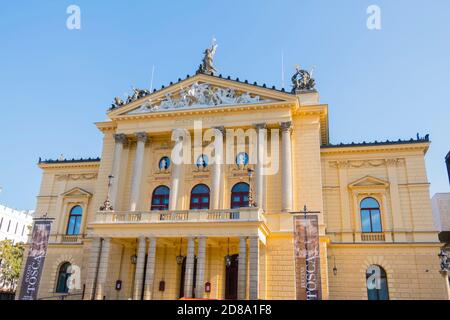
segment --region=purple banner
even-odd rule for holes
[[[296,286],[296,300],[321,300],[322,296],[321,287],[320,264],[320,246],[319,239],[318,220],[317,216],[313,215],[307,216],[299,215],[294,217],[294,250],[295,264]]]
[[[26,262],[23,273],[19,300],[36,300],[43,268],[49,240],[51,225],[54,219],[40,219],[34,221],[32,236],[29,253]]]

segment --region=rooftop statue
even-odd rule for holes
[[[213,61],[216,50],[218,46],[214,37],[212,41],[211,47],[206,49],[204,52],[204,57],[202,61],[197,72],[208,74],[212,74],[211,73],[215,75],[217,72],[213,64]]]
[[[296,66],[296,71],[292,77],[291,79],[292,81],[292,93],[295,93],[299,91],[315,91],[315,81],[312,77],[313,71],[313,69],[309,72],[305,70],[301,69],[301,67],[300,66]]]

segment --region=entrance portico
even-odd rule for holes
[[[86,287],[85,299],[127,299],[140,300],[189,298],[236,299],[260,299],[259,283],[260,279],[260,249],[265,247],[266,236],[264,223],[260,221],[203,223],[196,223],[194,227],[188,223],[165,223],[153,229],[152,224],[138,225],[134,222],[132,227],[128,224],[94,224],[89,257],[90,262],[101,261],[98,265],[92,263],[86,282],[94,284]],[[120,290],[115,289],[116,281],[122,281]],[[104,269],[107,260],[109,269]],[[137,233],[134,237],[131,233]]]

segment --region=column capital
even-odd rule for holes
[[[128,140],[125,134],[121,133],[117,134],[114,134],[114,138],[116,143],[119,143],[126,144]]]
[[[224,126],[216,126],[212,128],[219,131],[222,133],[223,137],[224,136],[226,132],[226,130]]]
[[[267,124],[265,123],[256,123],[258,124],[254,124],[255,128],[258,130],[262,129],[266,129],[267,128]]]
[[[282,132],[287,132],[292,130],[292,122],[290,121],[286,121],[288,122],[281,122],[280,125]]]
[[[145,143],[147,141],[148,137],[146,132],[139,132],[135,133],[135,135],[137,139],[138,142],[143,142]]]

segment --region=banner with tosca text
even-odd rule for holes
[[[298,215],[294,217],[294,246],[296,293],[296,300],[321,300],[322,296],[321,286],[320,265],[320,246],[319,239],[318,218],[314,215],[306,216]]]
[[[34,223],[29,253],[26,262],[23,273],[21,288],[19,298],[19,300],[36,300],[43,268],[49,240],[51,225],[54,219],[37,219]]]

